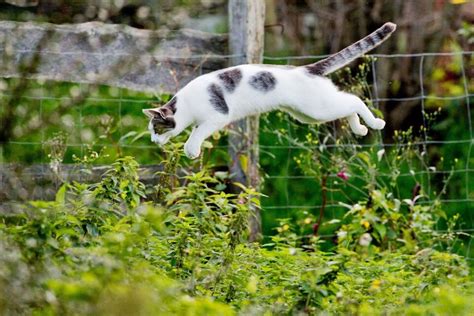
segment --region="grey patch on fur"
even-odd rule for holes
[[[229,92],[233,92],[236,88],[240,82],[242,78],[242,73],[240,69],[237,68],[223,72],[218,75],[218,77],[221,81],[223,84],[225,89]]]
[[[305,68],[309,74],[314,75],[322,76],[323,75],[325,70],[331,65],[331,61],[326,59],[318,63],[307,65],[306,64]]]
[[[208,90],[210,97],[209,101],[218,112],[224,114],[228,114],[229,110],[227,104],[225,100],[223,91],[221,87],[216,84],[211,84],[208,88]]]
[[[375,46],[376,42],[373,36],[369,36],[366,38],[366,42],[371,46]]]
[[[267,92],[272,90],[275,89],[276,83],[277,81],[275,77],[271,72],[265,71],[261,71],[256,74],[250,78],[249,83],[255,89],[263,92]]]

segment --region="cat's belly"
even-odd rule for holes
[[[255,98],[253,99],[241,99],[237,102],[233,102],[229,104],[229,114],[232,120],[238,120],[250,116],[264,113],[272,111],[279,108],[278,105],[273,103],[273,101],[263,100],[260,98]]]

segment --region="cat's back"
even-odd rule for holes
[[[251,91],[259,92],[265,94],[272,91],[282,93],[288,93],[294,90],[308,89],[312,89],[317,86],[323,89],[332,89],[336,86],[326,77],[310,75],[303,67],[299,67],[282,65],[252,64],[247,64],[228,68],[223,71],[217,73],[217,76],[225,77],[226,73],[241,72],[241,81],[240,88],[243,90],[249,89]]]
[[[281,88],[296,87],[301,87],[305,88],[308,84],[312,85],[316,84],[323,85],[331,85],[330,79],[325,78],[308,74],[303,67],[299,67],[283,65],[251,64],[244,64],[230,67],[202,75],[188,83],[187,88],[194,91],[200,90],[204,91],[212,85],[217,85],[225,94],[230,95],[237,93],[253,91],[265,93]]]
[[[194,113],[198,121],[206,119],[211,108],[231,118],[239,118],[249,114],[269,111],[283,104],[295,104],[304,102],[307,96],[318,99],[331,90],[337,90],[329,79],[308,74],[303,67],[256,64],[245,64],[231,67],[205,74],[193,80],[178,93],[187,101],[190,111]]]
[[[267,65],[253,64],[244,64],[230,67],[202,75],[189,82],[179,93],[186,97],[197,101],[202,98],[208,98],[209,93],[213,91],[227,99],[231,99],[234,97],[242,97],[253,93],[266,94],[276,89],[287,81],[292,81],[291,74],[297,72],[297,68],[292,66]]]

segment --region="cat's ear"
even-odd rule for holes
[[[152,108],[148,109],[143,109],[142,112],[148,117],[152,119],[156,117],[156,116],[160,116],[163,117],[163,115],[162,111],[158,108]]]

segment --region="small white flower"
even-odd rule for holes
[[[369,233],[365,233],[360,237],[359,244],[362,246],[369,246],[372,240],[372,238],[370,234]]]
[[[50,291],[46,291],[45,296],[46,301],[51,304],[53,304],[57,302],[57,299],[54,293]]]
[[[26,245],[31,248],[33,248],[37,246],[37,240],[33,238],[28,238],[26,241]]]
[[[342,239],[346,237],[347,236],[347,232],[345,231],[338,231],[337,234],[338,239]]]

